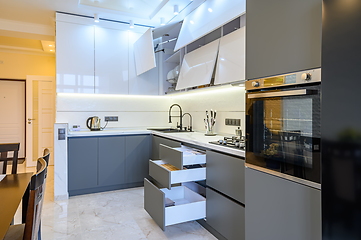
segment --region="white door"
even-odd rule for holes
[[[15,80],[0,80],[0,143],[20,143],[19,158],[25,158],[25,81]]]
[[[27,76],[27,152],[27,167],[36,166],[36,160],[42,155],[45,148],[49,148],[51,155],[50,153],[49,165],[53,165],[54,153],[54,138],[55,106],[55,77],[39,76]]]

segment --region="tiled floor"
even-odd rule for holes
[[[73,197],[67,200],[54,202],[53,194],[54,178],[54,166],[49,166],[48,173],[48,177],[42,216],[42,240],[56,240],[73,239],[78,240],[125,239],[129,240],[148,239],[160,240],[163,239],[187,240],[210,239],[217,239],[195,221],[166,227],[166,231],[163,232],[155,223],[143,208],[143,188],[137,188],[92,194],[84,195]],[[21,218],[21,214],[17,214],[14,222],[19,222]]]

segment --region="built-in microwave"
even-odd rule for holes
[[[254,80],[246,81],[246,163],[250,165],[276,172],[301,179],[311,181],[315,183],[320,183],[321,177],[321,143],[321,127],[320,123],[321,113],[321,68],[312,70]]]

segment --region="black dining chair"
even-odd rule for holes
[[[3,165],[2,174],[6,174],[7,168],[7,162],[10,161],[12,162],[12,174],[16,174],[17,173],[18,155],[20,144],[21,143],[7,143],[5,144],[0,144],[0,162],[3,162]],[[11,152],[13,152],[13,156],[12,158],[7,155]]]
[[[11,225],[8,230],[3,240],[33,240],[37,239],[40,224],[40,220],[44,198],[45,188],[46,183],[45,178],[47,171],[47,163],[43,158],[39,158],[37,162],[37,171],[32,177],[30,183],[30,190],[28,206],[26,214],[26,220],[24,224]]]
[[[43,152],[43,157],[42,157],[46,162],[48,167],[49,164],[50,152],[51,151],[47,148],[45,148]],[[38,235],[38,240],[41,240],[41,223],[40,221]],[[46,174],[44,182],[46,182],[47,174]],[[38,166],[37,167],[38,169]]]

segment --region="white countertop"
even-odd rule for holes
[[[200,146],[206,148],[234,155],[240,157],[245,157],[245,151],[229,147],[208,143],[212,141],[217,141],[221,139],[226,136],[228,137],[232,134],[219,134],[215,136],[205,136],[204,132],[184,132],[168,133],[164,133],[157,131],[152,131],[145,128],[109,128],[102,131],[92,131],[88,130],[78,131],[68,131],[68,137],[82,137],[99,136],[130,135],[151,134],[167,138],[181,142]]]

